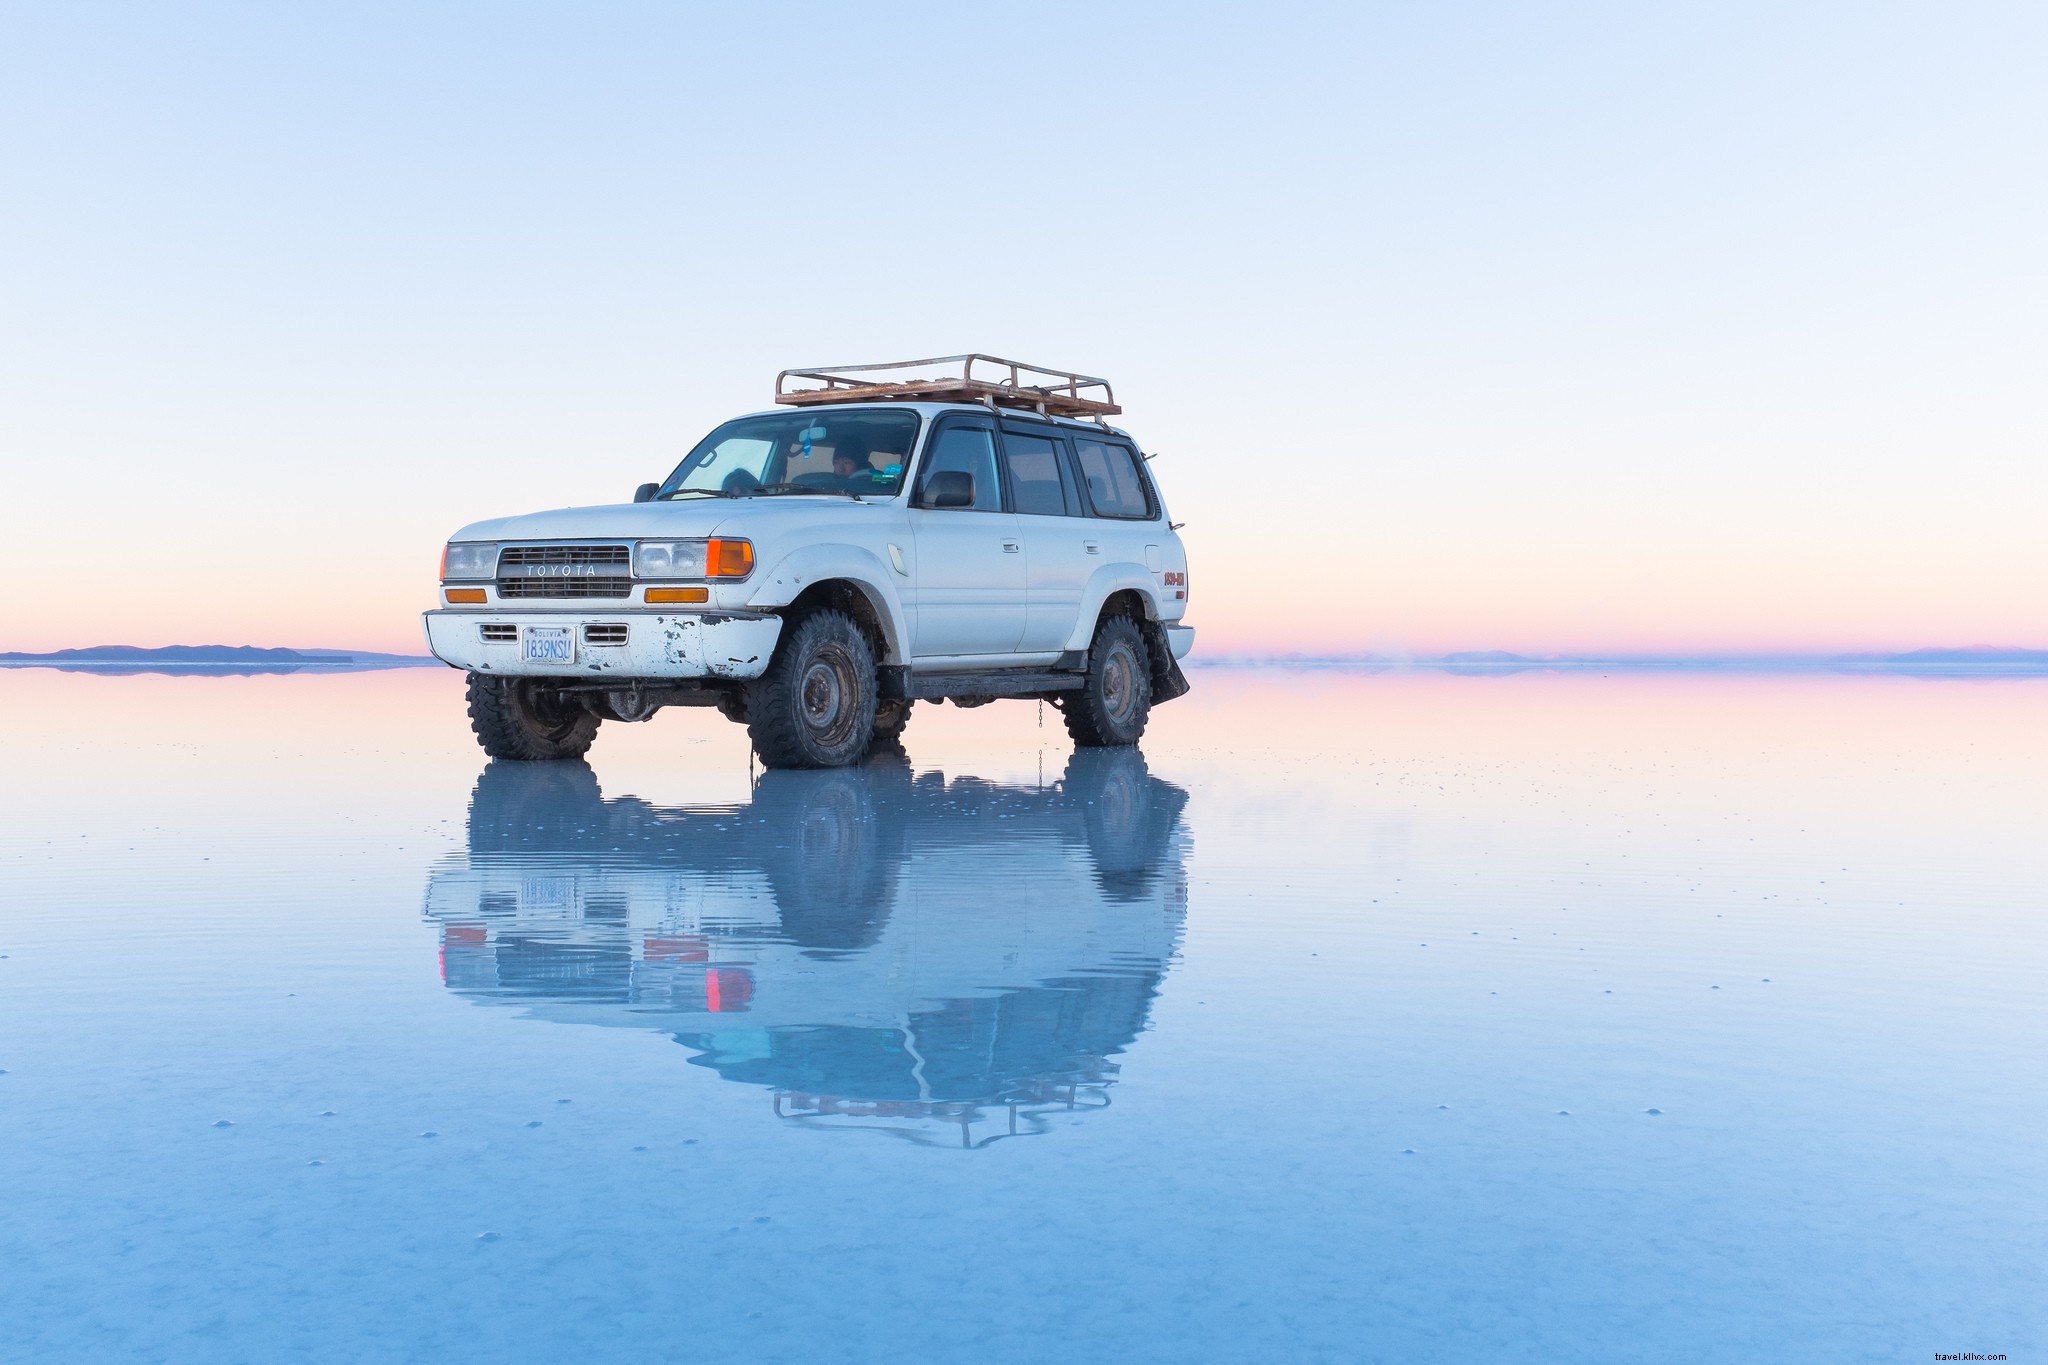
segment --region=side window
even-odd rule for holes
[[[1055,441],[1039,436],[1019,434],[1006,429],[1002,437],[1004,457],[1011,483],[1016,512],[1028,515],[1064,516],[1069,513],[1070,494],[1066,486],[1065,466]]]
[[[924,458],[915,502],[919,506],[930,507],[934,476],[943,473],[964,473],[972,479],[972,502],[960,510],[1003,511],[1002,493],[998,476],[993,431],[989,428],[946,425],[934,434]]]
[[[1095,515],[1105,517],[1146,520],[1154,516],[1150,499],[1138,470],[1134,454],[1129,447],[1116,443],[1077,437],[1074,442],[1076,457]]]

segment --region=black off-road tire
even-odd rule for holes
[[[466,696],[472,729],[485,752],[492,758],[516,761],[545,761],[579,759],[590,749],[600,722],[599,717],[539,679],[469,673]]]
[[[1083,688],[1062,694],[1065,725],[1076,744],[1085,747],[1109,747],[1135,745],[1143,734],[1150,714],[1152,691],[1147,642],[1138,624],[1126,616],[1110,616],[1100,622],[1089,652],[1086,680]]]
[[[899,744],[914,704],[914,699],[879,700],[876,707],[871,750]]]
[[[765,767],[772,769],[836,768],[859,762],[871,746],[876,710],[876,671],[873,650],[866,636],[850,616],[835,610],[818,610],[786,627],[767,672],[748,687],[746,702],[749,736]]]

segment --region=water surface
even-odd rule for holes
[[[1140,751],[1075,753],[1034,705],[918,709],[901,752],[834,774],[752,772],[740,731],[707,712],[606,728],[586,765],[489,765],[469,742],[454,673],[103,678],[30,670],[0,673],[8,713],[0,937],[0,1359],[122,1360],[722,1358],[1530,1360],[1924,1359],[1937,1350],[2040,1354],[2048,1185],[2043,1096],[2048,680],[1197,672]]]

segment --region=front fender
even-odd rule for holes
[[[1141,563],[1113,562],[1102,566],[1093,573],[1084,588],[1075,627],[1064,648],[1068,651],[1085,651],[1091,647],[1098,618],[1105,602],[1114,592],[1135,590],[1144,599],[1146,620],[1160,620],[1160,591],[1156,575]]]
[[[809,586],[828,580],[847,580],[861,591],[875,611],[886,637],[887,649],[883,663],[900,664],[909,660],[908,618],[891,578],[890,570],[876,554],[860,546],[844,544],[812,544],[791,551],[758,577],[747,605],[752,610],[771,611],[790,604]]]

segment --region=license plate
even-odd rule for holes
[[[529,627],[522,629],[523,660],[529,663],[552,664],[569,664],[574,662],[574,635],[571,627]]]
[[[528,877],[523,880],[520,907],[526,910],[567,909],[574,903],[575,879],[567,877]]]

